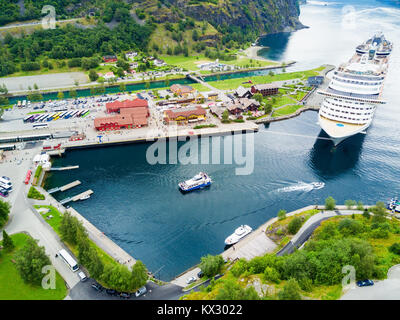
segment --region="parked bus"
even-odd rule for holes
[[[26,102],[28,101],[24,100],[23,99],[22,106],[22,107],[26,107]]]
[[[19,99],[17,105],[19,107],[21,107],[21,101]]]
[[[27,115],[23,120],[24,123],[29,122],[30,118],[34,117],[32,116],[34,115]]]
[[[38,124],[33,124],[33,128],[36,129],[44,128],[48,128],[48,124],[46,123],[42,123]]]
[[[64,119],[69,119],[74,111],[70,111],[65,115]]]
[[[69,267],[73,272],[75,272],[79,270],[79,267],[77,263],[72,257],[65,249],[61,249],[58,254]]]
[[[47,115],[45,114],[41,114],[36,120],[36,122],[41,122],[44,117]]]

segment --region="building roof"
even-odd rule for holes
[[[239,97],[243,97],[246,94],[250,92],[250,89],[248,88],[244,88],[243,86],[239,86],[236,90],[235,92]]]
[[[115,110],[119,110],[125,108],[127,108],[148,107],[148,103],[147,100],[136,98],[138,99],[131,100],[117,101],[111,102],[106,104],[106,109],[114,111]]]
[[[185,85],[175,84],[171,86],[171,91],[177,93],[189,93],[193,91],[194,90],[193,87]]]
[[[250,107],[248,106],[255,104],[253,105],[260,106],[260,104],[257,100],[253,99],[245,98],[240,98],[242,99],[238,99],[238,102],[245,108]]]
[[[269,83],[267,84],[259,84],[252,86],[257,90],[262,90],[273,89],[277,89],[280,87],[274,84]]]
[[[206,111],[200,106],[191,106],[193,107],[169,109],[165,111],[165,115],[170,119],[174,119],[181,116],[184,117],[188,117],[191,115],[198,115],[198,116],[207,114],[206,113]]]

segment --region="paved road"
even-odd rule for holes
[[[321,222],[335,216],[340,215],[345,215],[360,214],[364,213],[359,211],[353,210],[337,210],[333,211],[327,211],[319,213],[313,216],[306,221],[306,223],[302,226],[298,232],[287,245],[280,250],[277,254],[279,256],[292,253],[296,248],[300,248],[309,238],[317,227],[320,226]]]
[[[149,281],[146,285],[147,293],[142,296],[138,297],[132,296],[129,300],[177,300],[185,294],[180,286],[169,284],[161,286]],[[80,282],[75,286],[71,289],[69,295],[72,300],[120,300],[121,298],[116,296],[112,296],[106,293],[105,290],[99,292],[92,288],[91,285],[94,281],[92,279],[88,279],[88,280],[84,282]]]
[[[38,153],[37,149],[14,151],[14,154],[17,159],[24,159],[18,167],[15,162],[1,163],[0,171],[0,175],[8,175],[13,183],[13,192],[7,199],[12,206],[10,216],[10,220],[5,227],[6,232],[10,234],[23,232],[27,232],[35,239],[39,240],[39,245],[44,246],[47,255],[48,254],[53,265],[64,279],[70,288],[79,282],[78,275],[72,272],[69,268],[61,259],[55,258],[55,254],[61,249],[65,247],[59,240],[52,228],[44,221],[40,219],[39,214],[33,211],[32,206],[32,202],[25,197],[27,193],[30,185],[26,186],[23,182],[26,173],[29,168],[33,169],[31,160],[34,154]]]
[[[341,300],[400,300],[400,265],[396,265],[389,270],[387,279],[380,281],[375,281],[375,285],[368,287],[354,287],[348,290],[341,298]]]

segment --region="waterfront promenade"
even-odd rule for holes
[[[234,261],[243,258],[247,260],[250,260],[255,257],[264,255],[268,253],[273,253],[277,247],[277,244],[268,237],[265,232],[269,226],[279,220],[276,216],[259,227],[239,242],[223,252],[221,254],[225,261]],[[276,254],[280,255],[292,252],[295,247],[299,248],[310,236],[315,229],[319,226],[322,221],[338,215],[343,215],[362,214],[362,211],[352,210],[348,210],[346,206],[342,205],[337,205],[335,211],[323,211],[326,207],[322,205],[312,205],[290,212],[286,214],[287,217],[302,213],[303,212],[315,209],[322,210],[321,212],[316,214],[309,218],[286,246]],[[194,266],[171,281],[171,283],[183,287],[187,286],[186,280],[190,277],[193,277],[197,278],[197,274],[200,270],[199,266]],[[364,206],[364,208],[368,208],[371,206]]]

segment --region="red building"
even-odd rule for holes
[[[115,101],[111,107],[107,108],[108,112],[119,112],[119,114],[113,116],[100,118],[96,118],[94,121],[94,125],[96,129],[101,131],[110,130],[128,129],[135,128],[140,128],[148,125],[147,119],[149,116],[149,110],[147,106],[147,101],[145,100],[137,99],[133,101],[127,100],[122,102],[116,101],[120,104],[115,105]],[[144,105],[143,101],[146,101],[146,106],[142,106]],[[131,103],[135,101],[135,103]]]
[[[121,113],[122,108],[123,109],[130,108],[146,108],[148,111],[148,104],[147,100],[136,98],[138,99],[121,101],[116,101],[109,103],[106,104],[106,107],[107,113]]]
[[[278,94],[279,88],[278,86],[271,84],[258,84],[260,85],[255,85],[251,87],[251,92],[253,95],[257,93],[261,93],[264,96],[266,96]]]
[[[117,62],[118,58],[117,60],[117,56],[113,55],[109,55],[107,56],[103,56],[103,61],[106,63]]]

